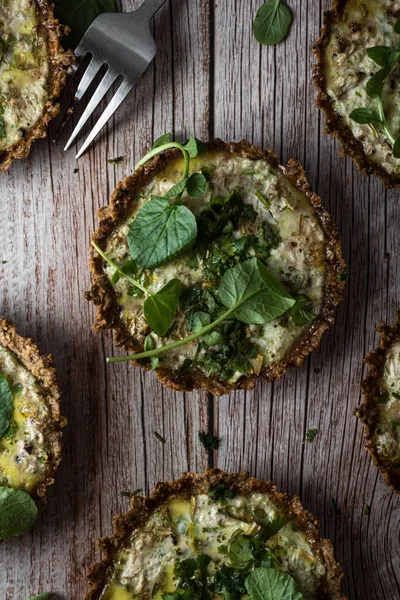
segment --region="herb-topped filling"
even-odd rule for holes
[[[86,597],[91,600],[135,600],[139,598],[152,598],[159,600],[209,599],[258,600],[283,597],[287,600],[310,600],[316,598],[340,598],[336,584],[326,583],[335,579],[331,571],[334,561],[328,567],[317,534],[301,516],[302,506],[279,494],[272,485],[249,479],[248,489],[238,490],[222,481],[201,485],[202,489],[194,492],[186,482],[196,476],[196,485],[202,479],[198,476],[187,475],[178,482],[169,484],[171,490],[167,498],[141,517],[143,499],[134,498],[132,512],[119,519],[124,531],[107,547],[114,550],[101,570],[106,575]],[[135,521],[135,510],[140,521]],[[269,590],[274,590],[274,596],[269,595]],[[98,575],[101,569],[95,569],[94,573]]]
[[[144,351],[128,357],[112,358],[109,362],[149,358],[153,368],[183,373],[196,370],[203,377],[233,384],[245,376],[257,376],[264,370],[282,361],[307,330],[315,324],[323,309],[327,278],[327,241],[323,227],[308,196],[293,185],[281,167],[262,158],[255,158],[224,150],[210,151],[191,137],[187,157],[173,159],[136,194],[132,207],[101,245],[93,242],[103,259],[102,269],[112,287],[119,310],[119,318],[129,336],[141,343]],[[165,146],[157,145],[141,163],[175,144],[167,141]],[[337,285],[342,287],[339,277],[344,267],[341,262],[335,278]],[[97,302],[92,292],[89,297]]]
[[[31,0],[4,0],[0,6],[0,153],[25,136],[27,131],[38,121],[41,116],[48,97],[49,56],[46,33],[39,25],[36,2]]]
[[[55,372],[50,358],[40,356],[37,346],[31,340],[20,337],[8,321],[0,320],[0,540],[13,535],[19,535],[33,524],[37,515],[37,509],[33,500],[44,500],[46,487],[53,482],[53,476],[60,461],[60,429],[64,424],[64,419],[60,417],[58,403],[59,391],[55,381]]]
[[[376,434],[376,444],[377,450],[384,460],[400,471],[400,341],[391,347],[387,355],[382,382],[383,389],[386,393],[380,410],[379,423]]]
[[[382,175],[385,182],[393,185],[400,177],[400,107],[398,99],[400,92],[400,0],[354,0],[340,3],[335,1],[333,10],[326,15],[326,29],[315,49],[320,61],[316,71],[316,82],[321,89],[319,104],[328,114],[327,130],[337,134],[344,145],[344,152],[352,156],[363,170],[370,172],[374,170],[381,176],[383,171],[390,176]],[[343,131],[346,127],[352,135],[352,139]]]

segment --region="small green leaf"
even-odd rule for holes
[[[120,268],[119,266],[119,270],[115,270],[111,278],[111,282],[114,286],[119,280],[122,275],[121,272],[126,275],[130,276],[132,275],[136,275],[138,270],[136,265],[134,261],[132,259],[128,259]]]
[[[398,18],[394,25],[393,29],[395,33],[396,33],[400,34],[400,18]]]
[[[13,536],[19,536],[33,526],[37,519],[38,511],[35,503],[29,494],[21,490],[5,487],[0,487],[0,540]]]
[[[396,141],[393,147],[393,154],[395,158],[400,158],[400,136]]]
[[[363,509],[364,514],[368,515],[370,514],[370,510],[371,510],[369,505],[368,504],[364,504]]]
[[[170,205],[168,199],[156,197],[147,202],[140,210],[130,228],[127,239],[132,257],[140,268],[154,268],[176,257],[190,247],[195,241],[197,234],[197,226],[195,217],[189,209],[182,205]]]
[[[303,600],[303,596],[296,588],[296,583],[294,579],[289,573],[270,568],[261,567],[254,569],[246,579],[244,584],[249,595],[249,600]]]
[[[318,432],[318,430],[314,428],[315,429],[309,429],[306,433],[306,441],[310,443],[314,440]]]
[[[374,46],[376,47],[367,48],[367,53],[368,57],[381,67],[388,68],[389,66],[390,57],[392,53],[391,47],[381,46]]]
[[[123,162],[124,158],[124,156],[120,156],[115,158],[109,159],[107,160],[108,164],[115,165],[117,165]]]
[[[115,5],[114,0],[57,0],[56,5],[54,10],[56,18],[64,25],[70,27],[71,32],[67,37],[63,39],[63,45],[68,48],[75,49],[88,28],[92,23],[96,17],[103,13],[115,12]]]
[[[153,350],[156,346],[153,339],[150,334],[145,337],[144,347],[144,351]],[[156,370],[157,367],[159,363],[159,358],[157,357],[150,357],[151,367],[152,365],[152,370]]]
[[[259,259],[251,258],[226,271],[222,279],[218,292],[223,305],[229,308],[237,306],[234,315],[238,320],[248,324],[262,324],[282,315],[294,305],[295,301]]]
[[[222,504],[226,504],[228,500],[234,498],[236,494],[234,490],[230,488],[226,483],[220,483],[208,491],[208,496],[212,498],[217,502]]]
[[[50,598],[50,594],[48,593],[42,593],[36,596],[31,598],[30,600],[48,600]]]
[[[164,134],[155,140],[152,146],[152,150],[159,147],[165,144],[172,142],[173,138],[172,139],[172,134],[169,132]]]
[[[312,323],[315,320],[316,316],[310,309],[310,300],[304,295],[300,295],[295,297],[296,303],[290,310],[290,315],[292,320],[294,324],[300,326]]]
[[[188,326],[190,331],[197,333],[201,331],[205,327],[210,324],[211,318],[209,314],[202,311],[198,311],[191,314],[189,319]]]
[[[349,116],[351,119],[360,124],[380,123],[381,119],[376,111],[368,108],[359,108],[352,111]]]
[[[4,436],[8,429],[9,428],[12,414],[13,404],[13,396],[11,388],[7,380],[4,376],[0,374],[0,438]]]
[[[186,183],[187,191],[190,196],[194,197],[198,197],[202,195],[206,192],[207,188],[207,181],[204,175],[200,173],[193,173],[188,179]]]
[[[200,154],[204,154],[207,150],[206,146],[203,142],[192,136],[191,135],[189,139],[183,146],[188,153],[190,157],[190,158],[194,158]]]
[[[253,31],[255,39],[261,44],[266,45],[274,45],[279,43],[288,35],[293,19],[293,15],[291,9],[280,0],[266,0],[263,5],[259,8],[253,23]]]
[[[209,433],[199,431],[198,434],[199,440],[205,449],[211,451],[218,449],[220,442],[219,438]]]
[[[229,552],[230,566],[236,569],[247,570],[254,558],[251,540],[251,538],[245,535],[240,531],[233,534],[229,541]]]
[[[172,279],[162,288],[155,294],[148,296],[145,301],[143,306],[144,310],[144,315],[148,324],[155,333],[160,336],[165,336],[173,321],[179,304],[179,298],[181,283],[179,279]]]
[[[372,98],[377,98],[381,96],[383,91],[384,86],[388,75],[388,69],[382,68],[369,79],[366,85],[366,91],[368,95]]]
[[[204,344],[208,347],[212,347],[213,346],[222,344],[223,340],[222,336],[219,332],[215,331],[211,331],[213,332],[204,335],[202,339],[203,339]]]
[[[164,196],[165,197],[167,198],[172,197],[180,197],[186,188],[187,183],[188,179],[183,179],[170,188]]]

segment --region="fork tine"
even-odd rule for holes
[[[132,89],[134,84],[124,80],[102,114],[76,156],[76,160],[82,155],[115,111]]]
[[[100,69],[102,65],[101,61],[96,60],[94,56],[93,56],[84,73],[79,83],[78,87],[76,91],[75,96],[76,101],[81,100],[83,96],[92,82],[94,78]]]
[[[87,106],[70,137],[64,149],[66,151],[71,145],[76,137],[99,103],[105,95],[118,76],[118,74],[109,69],[103,77],[99,85],[94,92]]]

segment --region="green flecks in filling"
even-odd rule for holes
[[[209,493],[189,498],[173,497],[158,509],[143,526],[132,534],[126,547],[119,550],[115,563],[115,568],[104,592],[106,600],[134,599],[150,595],[157,600],[178,600],[184,598],[207,598],[214,599],[228,596],[233,599],[239,598],[246,592],[246,581],[255,569],[266,568],[285,573],[306,600],[316,597],[320,584],[326,573],[325,566],[314,553],[306,535],[270,501],[267,495],[257,493],[244,498],[228,488],[217,494]]]
[[[28,0],[6,0],[0,6],[0,151],[4,150],[23,137],[26,133],[38,120],[42,113],[48,97],[48,90],[47,86],[49,69],[47,42],[45,35],[38,27],[38,21],[36,3]]]
[[[376,443],[378,451],[383,459],[392,465],[400,467],[400,343],[398,342],[392,346],[387,355],[382,384],[383,391],[382,402],[380,406],[379,420],[376,432]]]
[[[262,160],[250,160],[220,152],[202,154],[191,162],[191,171],[207,173],[207,190],[202,196],[193,198],[184,193],[181,201],[195,215],[198,233],[193,247],[177,258],[153,269],[138,269],[132,261],[127,241],[128,234],[136,213],[116,230],[106,246],[105,253],[119,268],[133,276],[143,286],[154,294],[175,277],[182,283],[177,314],[166,336],[161,339],[152,332],[152,340],[157,347],[186,337],[194,331],[191,316],[202,312],[203,326],[216,320],[224,310],[217,291],[224,273],[254,256],[265,264],[272,274],[296,300],[295,310],[262,326],[242,324],[234,319],[225,321],[208,335],[159,356],[159,364],[178,369],[197,367],[210,376],[218,375],[221,379],[234,381],[246,373],[259,373],[263,366],[279,360],[298,337],[305,326],[313,321],[320,311],[325,283],[324,246],[324,235],[307,198],[291,186],[281,171]],[[144,293],[111,267],[106,266],[106,272],[114,286],[123,319],[133,335],[144,338],[149,333],[143,311]],[[138,200],[138,210],[153,197],[162,197],[181,180],[182,161],[176,161],[161,175],[151,182]]]
[[[356,123],[349,115],[357,109],[366,108],[379,113],[379,99],[370,97],[367,93],[367,81],[379,71],[379,66],[368,57],[367,48],[382,46],[394,48],[399,44],[400,38],[393,29],[399,7],[398,0],[374,0],[368,3],[362,0],[347,3],[343,21],[333,26],[331,38],[324,52],[328,67],[326,71],[326,87],[335,111],[343,122],[349,127],[355,137],[362,143],[364,151],[370,161],[378,164],[394,175],[400,175],[400,159],[393,157],[393,149],[380,125]],[[398,100],[400,92],[400,65],[396,65],[384,87],[382,108],[387,119],[389,128],[395,140],[400,136],[400,104]]]

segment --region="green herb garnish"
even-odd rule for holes
[[[99,14],[106,13],[115,12],[115,5],[114,0],[58,0],[55,9],[55,16],[60,22],[70,27],[71,32],[63,41],[64,46],[68,48],[75,49],[88,28]]]
[[[122,491],[121,490],[120,495],[124,497],[129,497],[129,498],[138,494],[142,492],[144,490],[141,488],[139,488],[132,491]]]
[[[217,502],[224,504],[230,499],[235,498],[236,492],[230,488],[226,483],[220,483],[208,491],[208,496],[212,498]]]
[[[396,139],[392,133],[390,125],[385,114],[383,99],[383,94],[385,86],[394,69],[400,60],[400,43],[393,48],[385,46],[379,46],[367,48],[367,56],[381,68],[367,81],[366,88],[366,92],[368,96],[376,100],[376,108],[359,108],[352,111],[349,115],[351,119],[360,124],[369,124],[378,126],[391,146],[394,158],[400,158],[400,137]],[[399,21],[396,21],[393,29],[396,33],[400,33]]]
[[[155,437],[163,444],[167,443],[166,442],[166,440],[156,431],[153,432]]]
[[[253,23],[253,31],[255,39],[261,44],[266,45],[274,45],[279,43],[288,35],[293,19],[293,15],[291,9],[280,0],[266,0],[263,5],[259,8]]]
[[[124,158],[124,156],[120,156],[115,158],[109,159],[107,160],[108,164],[113,165],[117,165],[123,162]]]
[[[0,486],[0,541],[12,536],[19,536],[33,526],[37,519],[38,511],[35,503],[29,494],[21,490]]]
[[[199,440],[202,444],[205,449],[209,451],[213,451],[217,449],[218,449],[220,443],[220,439],[216,436],[210,433],[199,431],[198,434]]]
[[[315,438],[318,432],[318,430],[316,429],[309,429],[306,433],[306,441],[311,443]]]
[[[219,298],[226,309],[218,318],[191,335],[151,350],[133,355],[108,358],[107,362],[111,363],[142,359],[160,355],[165,352],[195,340],[209,333],[229,318],[234,318],[246,324],[264,324],[283,314],[294,305],[295,301],[274,277],[261,261],[255,257],[238,264],[225,272],[218,290]]]
[[[6,137],[6,132],[4,119],[0,117],[0,139],[2,139]]]
[[[8,430],[10,426],[11,422],[12,411],[13,405],[13,395],[12,390],[7,380],[4,376],[0,374],[0,438],[4,436]]]
[[[261,567],[256,569],[245,579],[245,586],[249,596],[249,600],[302,600],[303,596],[296,588],[296,583],[294,579],[289,573],[270,568]]]
[[[42,593],[36,596],[31,598],[30,600],[48,600],[50,598],[50,594],[48,593]]]
[[[368,504],[364,504],[363,508],[363,512],[365,515],[369,515],[371,510],[369,505]]]

